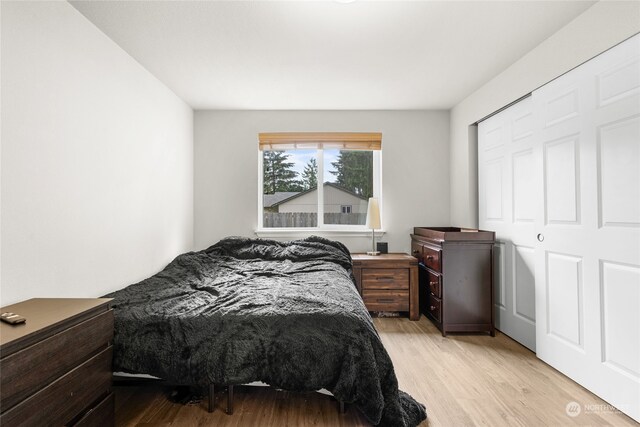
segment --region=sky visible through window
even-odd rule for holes
[[[301,176],[305,166],[309,161],[312,158],[316,157],[317,149],[299,149],[297,150],[291,150],[286,152],[289,154],[289,161],[294,163],[293,169]],[[336,176],[329,172],[334,169],[331,163],[336,161],[339,153],[339,149],[324,149],[324,176],[323,178],[324,182],[336,182]]]

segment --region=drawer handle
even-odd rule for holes
[[[425,258],[428,260],[433,260],[434,258],[434,256],[430,255],[429,255]]]
[[[376,280],[392,280],[394,279],[393,276],[378,276],[377,275]]]
[[[432,305],[430,307],[430,311],[434,311],[436,308],[436,306]]]
[[[432,286],[435,286],[439,284],[439,282],[435,281],[437,282],[430,282],[428,283]]]
[[[412,253],[414,254],[418,254],[421,252],[418,250],[413,250]]]

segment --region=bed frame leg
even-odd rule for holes
[[[227,411],[226,409],[227,414],[232,415],[233,413],[233,390],[234,386],[232,385],[228,385],[227,405]]]
[[[211,413],[214,411],[215,390],[215,387],[213,383],[212,383],[210,384],[209,385],[208,406],[208,412]]]
[[[345,401],[339,400],[339,410],[340,414],[344,414],[346,413],[345,409],[345,405],[344,402]]]

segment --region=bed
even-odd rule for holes
[[[213,384],[234,385],[260,381],[277,388],[292,391],[328,390],[339,400],[355,405],[373,425],[415,426],[426,418],[425,407],[399,389],[393,366],[354,283],[350,253],[341,243],[314,236],[293,242],[240,238],[227,238],[203,251],[186,253],[177,257],[162,271],[147,279],[110,294],[115,314],[114,371],[150,374],[171,383],[207,386]]]

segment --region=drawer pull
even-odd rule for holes
[[[431,311],[435,310],[436,306],[432,305],[431,304],[430,309]]]
[[[395,279],[391,276],[379,276],[375,278],[377,279],[375,280],[386,280],[384,281],[391,280]]]
[[[435,281],[436,282],[430,282],[428,283],[432,286],[438,285],[439,282]]]
[[[433,260],[434,258],[434,256],[430,255],[429,255],[425,258],[428,260]]]

